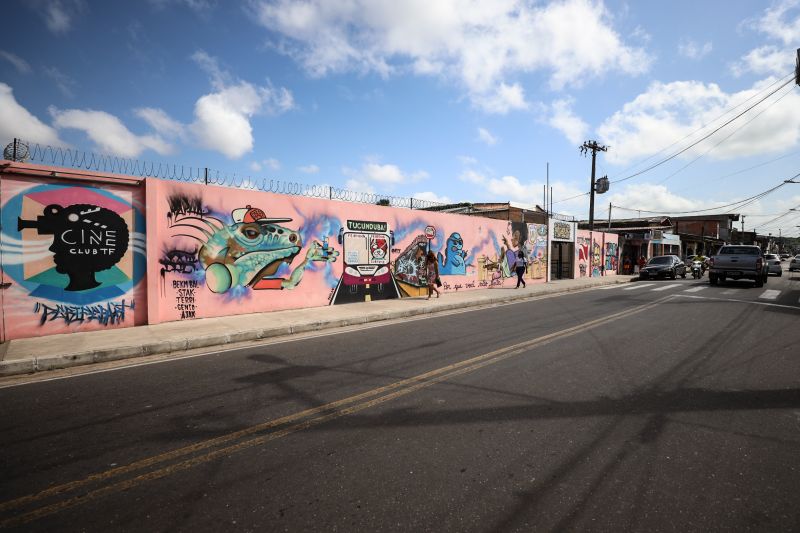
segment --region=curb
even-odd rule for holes
[[[469,302],[440,303],[434,308],[408,308],[370,313],[354,318],[336,318],[311,321],[289,326],[267,327],[255,328],[251,330],[197,337],[192,337],[146,342],[140,344],[109,348],[84,350],[80,352],[6,361],[0,361],[0,378],[114,361],[156,355],[161,355],[195,349],[212,347],[271,338],[315,331],[319,331],[421,315],[434,315],[449,311],[476,308],[532,299],[545,296],[575,292],[600,286],[621,284],[632,281],[626,277],[620,276],[618,281],[579,286],[553,287],[549,291],[547,284],[541,292],[521,294],[509,294],[479,298]]]

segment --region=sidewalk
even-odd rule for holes
[[[619,275],[610,277],[558,280],[543,284],[529,284],[527,288],[519,290],[507,287],[448,293],[438,299],[410,298],[252,314],[203,319],[91,332],[56,335],[9,341],[0,346],[0,376],[10,376],[144,356],[175,353],[200,348],[220,347],[228,344],[400,318],[504,303],[546,295],[571,292],[593,287],[630,282],[633,276]]]

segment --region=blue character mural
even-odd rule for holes
[[[440,265],[440,275],[466,275],[466,259],[468,254],[463,245],[463,240],[460,233],[454,232],[447,238],[445,254],[444,257],[440,251],[438,254],[438,258]]]

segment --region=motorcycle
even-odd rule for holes
[[[705,269],[703,263],[700,261],[693,261],[691,267],[692,274],[693,278],[698,279],[702,278]]]

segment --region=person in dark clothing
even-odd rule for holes
[[[518,279],[516,288],[519,288],[521,282],[523,289],[526,285],[523,277],[526,271],[527,264],[527,260],[523,251],[519,251],[515,263],[516,268],[516,272]]]

